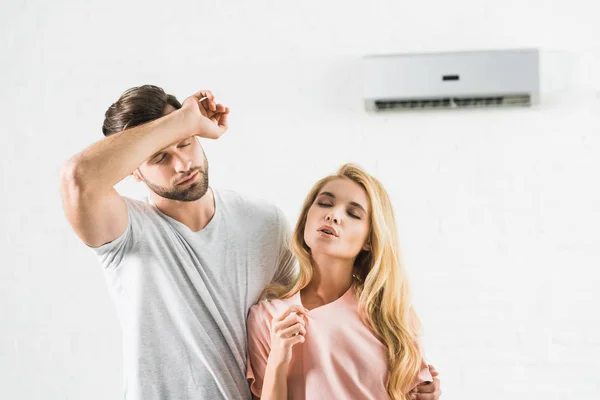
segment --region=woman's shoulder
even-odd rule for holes
[[[249,313],[249,318],[252,317],[260,319],[266,319],[270,320],[286,311],[291,305],[298,304],[296,299],[297,295],[294,295],[289,298],[281,299],[264,299],[260,301],[256,304],[251,307]]]

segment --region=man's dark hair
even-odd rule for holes
[[[179,110],[182,106],[175,96],[166,93],[162,88],[151,85],[145,85],[131,88],[124,92],[118,100],[109,107],[105,114],[105,118],[102,129],[104,135],[109,136],[120,131],[155,120],[163,116],[165,107],[167,104]]]

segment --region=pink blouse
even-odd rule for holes
[[[358,304],[354,289],[350,288],[342,297],[332,302],[309,311],[305,342],[294,346],[288,372],[288,400],[311,399],[365,399],[380,400],[389,398],[386,389],[386,381],[388,374],[387,349],[362,321],[358,312]],[[262,301],[251,307],[248,317],[248,354],[247,377],[254,395],[260,398],[270,347],[270,328],[272,319],[280,315],[292,305],[302,305],[299,291],[292,298],[281,300]],[[412,384],[412,388],[425,381],[433,381],[426,362],[422,357],[421,369]]]

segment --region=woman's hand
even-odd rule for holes
[[[308,320],[307,311],[305,308],[299,305],[293,305],[286,310],[282,315],[273,319],[271,329],[271,350],[269,356],[269,362],[279,365],[287,364],[291,361],[292,353],[292,347],[297,344],[305,342],[306,326]]]

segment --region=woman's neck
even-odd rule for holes
[[[351,286],[353,281],[353,260],[349,260],[334,258],[324,255],[313,254],[313,261],[314,273],[310,283],[302,290],[301,295],[312,305],[318,306],[330,303],[336,300],[345,294]],[[305,307],[312,308],[305,304]]]

